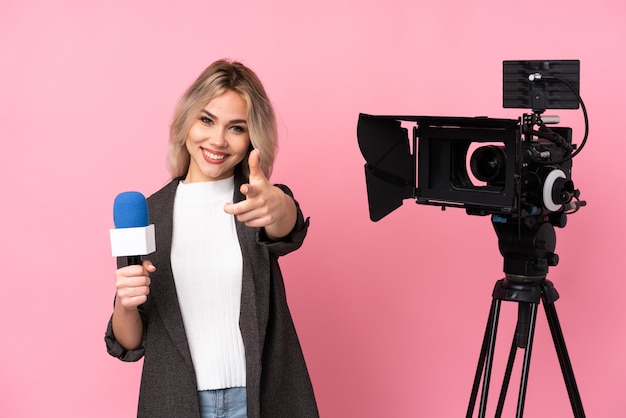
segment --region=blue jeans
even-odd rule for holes
[[[247,418],[246,387],[235,387],[233,388],[199,391],[198,394],[201,418]]]

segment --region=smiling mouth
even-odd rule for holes
[[[203,154],[207,159],[221,161],[219,160],[223,160],[229,155],[227,154],[220,153],[218,154],[214,153],[205,149],[202,149]]]

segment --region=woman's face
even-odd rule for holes
[[[214,98],[199,114],[191,126],[185,144],[190,156],[190,164],[185,183],[221,180],[232,176],[237,165],[246,157],[250,144],[249,130],[246,119],[247,111],[247,105],[243,98],[236,92],[229,90],[221,95]]]

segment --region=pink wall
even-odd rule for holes
[[[283,140],[273,180],[290,184],[311,220],[310,235],[302,250],[283,259],[290,302],[324,417],[457,417],[465,414],[493,286],[503,272],[490,220],[408,203],[378,224],[369,222],[361,157],[355,136],[358,113],[517,117],[522,111],[501,108],[501,61],[508,59],[581,59],[581,92],[589,110],[591,129],[587,147],[574,162],[574,180],[589,205],[571,218],[567,228],[558,232],[560,265],[549,272],[561,295],[557,308],[588,417],[626,416],[625,285],[623,265],[626,197],[624,191],[626,142],[624,135],[626,4],[623,0],[599,0],[592,3],[556,0],[524,4],[492,0],[419,2],[415,1],[217,2],[186,0],[175,2],[113,0],[99,4],[81,1],[4,0],[0,8],[0,117],[5,195],[0,209],[4,274],[0,307],[0,417],[126,417],[134,415],[141,364],[124,364],[106,355],[102,336],[112,305],[114,260],[109,256],[108,228],[112,227],[112,202],[117,193],[134,188],[150,194],[168,179],[164,163],[170,114],[179,95],[209,62],[225,56],[240,59],[259,72],[278,110]],[[539,313],[526,406],[527,417],[560,417],[570,415],[568,400],[543,310]],[[500,350],[507,352],[515,307],[504,305]],[[561,111],[563,125],[573,127],[576,139],[583,135],[580,111]],[[498,386],[505,357],[497,357],[493,385]],[[511,390],[508,407],[513,407],[518,394]]]

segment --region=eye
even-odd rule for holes
[[[237,125],[233,125],[230,129],[237,133],[242,133],[246,132],[246,130],[244,126]]]
[[[199,118],[201,122],[207,125],[211,125],[213,124],[213,120],[208,117],[203,115],[204,116],[200,116],[200,118]]]

